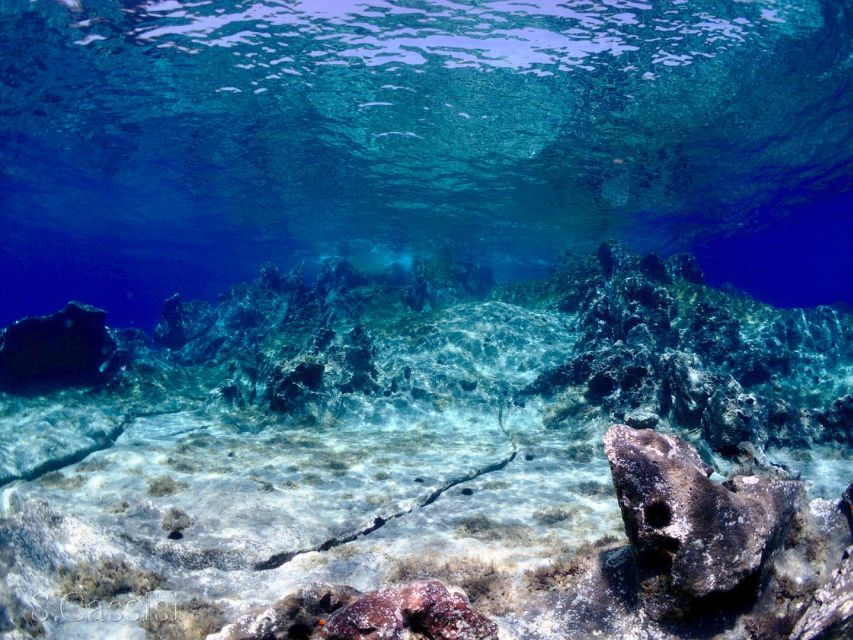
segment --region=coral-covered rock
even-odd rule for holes
[[[766,422],[767,416],[762,404],[753,394],[740,393],[740,386],[731,378],[726,384],[717,389],[708,401],[702,420],[703,436],[714,448],[724,453],[736,453],[741,443],[751,441],[757,443],[763,443],[765,436],[764,426]]]
[[[636,555],[642,601],[647,612],[655,619],[680,618],[695,610],[722,604],[728,596],[744,600],[751,596],[771,557],[783,541],[803,490],[802,483],[749,476],[736,476],[724,486],[709,480],[712,469],[704,463],[693,446],[677,438],[648,430],[636,430],[617,424],[606,433],[604,442],[627,534]]]
[[[212,640],[307,640],[313,632],[322,628],[326,618],[343,607],[353,603],[361,593],[349,586],[317,584],[307,587],[268,606],[248,613],[225,627],[218,633],[211,636]]]
[[[738,352],[742,345],[739,320],[727,309],[721,306],[717,306],[701,300],[689,310],[688,317],[688,324],[682,335],[681,348],[693,352],[709,363],[722,363]]]
[[[694,256],[687,253],[680,253],[669,257],[666,261],[667,271],[673,279],[678,279],[696,284],[704,284],[704,275]]]
[[[452,593],[438,581],[429,580],[415,582],[402,586],[369,593],[331,616],[317,636],[323,640],[405,640],[413,632],[418,632],[428,640],[497,640],[498,627],[493,622],[473,609],[465,596],[459,593]]]
[[[735,455],[739,450],[741,443],[749,441],[762,444],[766,441],[768,412],[760,398],[752,394],[745,394],[740,384],[731,375],[711,372],[705,369],[700,359],[693,353],[669,351],[661,357],[661,378],[660,403],[662,411],[670,413],[675,423],[687,427],[701,427],[703,435],[709,444],[717,450],[727,455]]]
[[[155,338],[160,344],[173,349],[179,349],[189,342],[199,337],[209,330],[216,320],[216,314],[209,303],[201,301],[191,301],[185,304],[179,294],[174,294],[163,302],[162,318],[155,328],[154,332]]]
[[[701,361],[696,355],[681,351],[670,351],[661,356],[661,407],[663,411],[670,411],[675,421],[689,427],[699,426],[709,399],[724,380],[723,376],[713,374],[705,370]]]
[[[345,393],[350,393],[358,391],[369,394],[377,388],[376,380],[379,375],[374,362],[375,348],[369,334],[364,326],[359,324],[348,333],[344,342],[340,358],[342,369],[345,373],[340,389]]]
[[[655,402],[657,390],[653,375],[653,367],[647,350],[630,348],[622,344],[617,344],[609,349],[582,353],[572,360],[572,383],[585,385],[589,395],[593,400],[612,396],[613,402],[632,408]]]
[[[323,381],[324,365],[319,361],[312,359],[305,359],[287,368],[281,367],[275,368],[268,382],[267,391],[269,395],[270,407],[273,411],[284,413],[292,413],[302,410],[306,402],[314,397],[320,390]]]
[[[0,386],[11,388],[20,388],[32,385],[49,385],[72,386],[93,384],[103,380],[116,349],[115,341],[105,323],[106,311],[71,301],[64,309],[51,315],[39,317],[27,317],[8,326],[0,335]]]
[[[853,443],[853,394],[848,394],[836,400],[832,403],[828,410],[818,415],[818,420],[824,428],[823,438],[826,440],[843,443]]]
[[[812,603],[796,626],[791,636],[791,640],[843,640],[853,637],[853,546],[849,546],[844,553],[840,563],[829,582],[815,593]]]

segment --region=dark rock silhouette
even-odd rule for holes
[[[71,301],[64,309],[48,316],[24,318],[7,327],[0,335],[0,386],[13,389],[21,389],[31,386],[70,386],[91,385],[104,380],[109,372],[109,363],[116,350],[116,343],[105,324],[106,311]]]
[[[178,293],[165,300],[163,304],[162,318],[154,330],[155,339],[161,344],[169,348],[178,349],[182,347],[188,342],[201,336],[212,326],[216,319],[216,314],[208,303],[201,301],[191,301],[185,304]]]

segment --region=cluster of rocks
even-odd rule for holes
[[[109,329],[105,312],[73,302],[52,316],[22,319],[0,333],[0,389],[9,393],[95,386],[107,395],[152,403],[157,394],[203,398],[209,407],[259,412],[271,422],[332,423],[333,412],[361,403],[375,409],[383,403],[409,407],[418,402],[442,408],[442,398],[473,398],[500,416],[505,403],[541,405],[547,427],[595,417],[627,424],[613,427],[603,439],[630,547],[597,549],[571,568],[577,580],[541,606],[551,614],[570,609],[576,617],[554,637],[618,636],[618,618],[651,620],[650,639],[715,634],[722,638],[811,640],[850,637],[853,606],[851,567],[852,488],[843,502],[806,501],[803,484],[768,459],[765,449],[772,445],[806,449],[818,444],[853,445],[853,396],[845,386],[845,368],[853,364],[853,322],[840,308],[779,311],[733,293],[705,288],[701,270],[690,255],[638,257],[621,244],[606,243],[592,256],[569,258],[542,282],[495,288],[490,270],[473,263],[449,262],[442,267],[417,258],[409,271],[396,265],[385,274],[365,275],[343,260],[328,260],[310,284],[300,267],[286,274],[265,264],[257,281],[234,286],[214,304],[169,297],[152,339],[137,331]],[[348,587],[314,586],[238,619],[214,636],[218,640],[265,638],[352,640],[423,638],[430,640],[491,640],[498,637],[498,625],[473,609],[465,596],[435,581],[421,581],[362,594]],[[159,534],[174,542],[200,529],[199,521],[175,507],[162,518]],[[404,327],[407,318],[473,299],[480,303],[451,318]],[[699,451],[736,459],[735,472],[720,484]],[[498,382],[490,378],[486,364],[508,368],[497,344],[514,344],[513,374]],[[476,321],[490,328],[488,337],[475,337],[461,362],[453,352]],[[529,366],[523,332],[536,332],[538,368]],[[405,353],[395,355],[389,344],[403,330],[411,330]],[[112,430],[85,450],[103,448],[115,440]],[[418,371],[421,353],[430,353],[428,372]],[[689,434],[699,449],[676,436]],[[826,388],[810,391],[817,380]]]
[[[536,393],[552,400],[568,390],[581,389],[588,401],[601,407],[607,417],[639,427],[653,427],[663,422],[686,431],[700,429],[705,440],[720,453],[733,456],[743,451],[745,443],[808,446],[817,442],[850,441],[850,396],[844,395],[821,408],[806,403],[826,401],[821,397],[804,397],[802,390],[813,386],[815,371],[828,372],[853,360],[853,325],[841,310],[826,307],[788,311],[771,309],[746,298],[701,286],[703,275],[692,256],[681,254],[663,260],[653,254],[640,258],[621,245],[608,242],[600,247],[595,257],[586,257],[561,268],[571,274],[569,292],[555,303],[559,309],[577,314],[579,334],[572,357],[564,364],[542,373],[519,397]]]
[[[446,586],[435,580],[425,580],[363,594],[347,586],[335,585],[313,585],[283,599],[266,608],[248,613],[213,636],[213,640],[261,640],[266,638],[329,640],[400,640],[417,637],[427,640],[498,640],[498,628],[495,623],[473,609],[463,593],[449,591]]]
[[[566,574],[573,578],[542,601],[531,591],[518,607],[533,625],[552,628],[548,633],[530,632],[530,638],[562,638],[613,637],[639,632],[648,638],[713,637],[723,640],[740,639],[838,640],[849,637],[853,627],[853,520],[849,521],[852,484],[843,501],[807,500],[802,482],[738,474],[721,483],[711,480],[712,471],[692,445],[672,435],[615,424],[603,439],[629,546],[606,545],[574,560]],[[429,640],[497,640],[500,626],[472,608],[466,596],[435,580],[423,580],[364,594],[345,586],[313,585],[263,608],[245,614],[212,637],[218,640],[281,638],[324,640],[400,640],[413,637]]]
[[[205,391],[214,402],[241,407],[252,406],[301,419],[321,419],[324,410],[348,395],[389,397],[401,391],[414,393],[406,370],[390,371],[378,367],[372,327],[407,315],[463,301],[487,297],[525,306],[543,306],[577,319],[574,345],[565,362],[544,372],[526,389],[507,390],[520,402],[533,393],[558,404],[567,393],[583,393],[586,402],[599,407],[605,418],[644,428],[664,423],[685,431],[700,430],[705,440],[722,455],[741,455],[746,443],[807,447],[817,442],[851,442],[852,395],[841,393],[832,398],[832,387],[810,394],[815,382],[853,362],[853,322],[839,309],[775,310],[738,295],[704,287],[702,271],[691,256],[682,253],[663,260],[653,253],[641,258],[619,243],[604,243],[593,256],[567,258],[545,281],[495,289],[490,270],[474,263],[416,261],[408,271],[396,264],[386,274],[364,275],[342,260],[328,260],[310,285],[301,267],[284,274],[266,264],[255,282],[233,286],[215,305],[174,296],[165,301],[153,343],[140,332],[108,330],[104,312],[74,303],[50,317],[25,319],[5,329],[0,346],[0,386],[20,388],[35,384],[93,384],[118,377],[136,388],[191,369],[196,393]],[[161,387],[182,387],[165,381]]]

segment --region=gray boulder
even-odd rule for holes
[[[723,485],[709,480],[713,470],[704,463],[693,446],[675,437],[648,430],[635,430],[623,425],[615,425],[604,436],[605,452],[609,461],[626,531],[636,558],[641,600],[648,614],[656,620],[682,618],[695,611],[704,611],[736,601],[744,602],[753,597],[771,557],[783,542],[803,491],[803,483],[752,476],[737,476]]]

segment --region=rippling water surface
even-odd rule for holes
[[[391,0],[194,1],[1,0],[0,185],[6,239],[19,253],[35,239],[58,250],[76,241],[110,247],[126,256],[184,256],[215,271],[215,253],[232,252],[246,258],[282,251],[311,258],[332,252],[392,256],[414,251],[464,251],[518,265],[545,262],[570,245],[620,236],[661,251],[703,237],[771,224],[800,205],[850,193],[853,173],[853,7],[848,0],[505,1]]]

